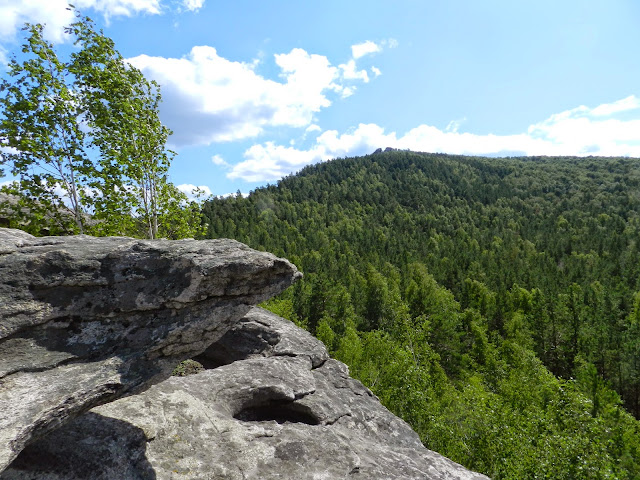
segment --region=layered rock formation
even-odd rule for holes
[[[217,367],[189,377],[173,377],[138,395],[127,397],[94,409],[26,449],[1,479],[88,479],[138,478],[256,479],[482,479],[486,477],[471,472],[441,456],[424,448],[409,426],[382,407],[376,397],[359,382],[350,378],[345,365],[329,358],[322,343],[289,322],[256,307],[198,359]]]
[[[349,377],[346,366],[329,358],[323,344],[291,323],[261,309],[248,306],[280,291],[299,275],[289,263],[231,241],[174,242],[78,237],[36,239],[20,232],[0,229],[0,383],[0,453],[6,465],[21,450],[20,454],[0,476],[0,480],[31,479],[344,479],[486,479],[424,448],[409,426],[386,410],[366,387]],[[193,356],[208,369],[187,377],[172,377],[157,384],[178,361]]]
[[[178,362],[201,353],[221,336],[254,305],[280,292],[300,275],[291,263],[268,254],[257,252],[235,241],[225,240],[144,241],[125,238],[96,238],[85,236],[36,238],[17,230],[0,228],[0,471],[32,440],[58,427],[71,418],[95,406],[141,390],[167,377]]]

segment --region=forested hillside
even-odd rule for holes
[[[248,196],[211,199],[203,207],[209,238],[230,237],[290,259],[305,273],[304,279],[268,305],[270,309],[305,326],[325,342],[333,356],[350,365],[351,373],[371,388],[387,407],[410,423],[428,447],[494,478],[564,478],[569,479],[640,478],[640,236],[640,160],[624,158],[513,158],[495,159],[393,151],[317,164]]]

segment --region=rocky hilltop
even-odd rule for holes
[[[480,479],[484,478],[423,447],[409,426],[386,410],[366,387],[349,377],[346,366],[329,358],[324,346],[305,331],[268,312],[252,306],[282,291],[301,275],[289,262],[229,240],[144,241],[125,238],[60,237],[36,238],[16,230],[0,229],[0,464],[0,479],[341,479]],[[167,378],[178,362],[194,357],[208,369],[196,375]]]

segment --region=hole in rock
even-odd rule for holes
[[[279,342],[280,336],[278,333],[265,330],[264,326],[256,324],[252,322],[242,322],[227,333],[216,342],[211,345],[200,355],[193,359],[202,364],[205,369],[213,369],[255,356],[263,354]]]
[[[206,354],[199,355],[193,358],[193,360],[201,364],[205,370],[214,369],[219,367],[233,363],[233,360],[230,360],[229,358],[222,355],[217,356],[208,353]]]
[[[301,423],[311,425],[319,425],[319,420],[311,414],[305,411],[300,410],[295,402],[268,402],[270,403],[247,407],[243,409],[234,415],[235,419],[247,422],[252,422],[275,421],[280,424],[287,423]]]

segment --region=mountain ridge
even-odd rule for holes
[[[204,205],[209,237],[227,236],[291,259],[305,274],[304,280],[267,305],[279,314],[305,325],[395,412],[410,422],[428,446],[471,468],[497,478],[521,478],[547,471],[541,466],[555,462],[562,466],[553,478],[575,478],[577,465],[584,462],[600,474],[610,472],[622,479],[638,476],[638,446],[630,432],[638,432],[638,422],[620,408],[620,394],[627,410],[638,416],[640,393],[638,320],[640,316],[640,194],[640,160],[629,158],[573,157],[494,158],[392,151],[316,164],[242,198],[214,199]],[[442,423],[455,418],[454,411],[468,416],[470,424],[452,429],[470,440],[461,444]],[[526,452],[501,466],[497,460],[501,454],[481,440],[483,436],[508,450]],[[472,410],[469,401],[492,404],[499,416]],[[401,365],[411,370],[411,381],[395,379],[391,371]],[[578,460],[577,452],[584,437],[598,448],[587,448],[586,460]],[[598,422],[609,425],[616,434],[599,431]],[[604,447],[614,436],[620,449]],[[512,438],[505,437],[510,428],[521,431]],[[540,445],[553,443],[555,452]],[[584,416],[584,428],[574,422]],[[570,395],[562,408],[560,397]]]

